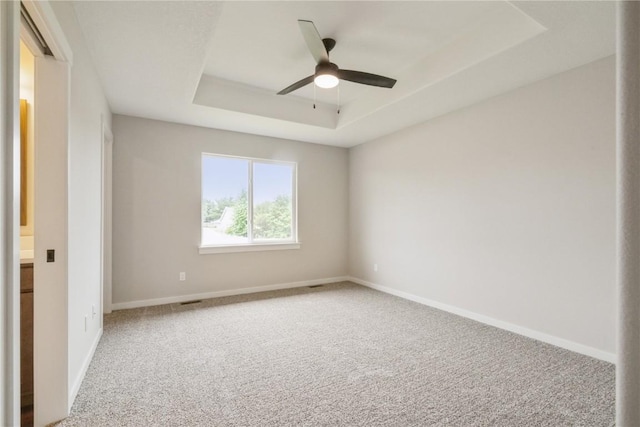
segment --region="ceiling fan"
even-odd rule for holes
[[[313,22],[306,20],[298,20],[300,29],[308,47],[317,64],[313,75],[307,77],[293,84],[278,92],[278,95],[284,95],[303,87],[313,82],[319,87],[324,88],[332,88],[338,85],[340,79],[366,85],[388,88],[392,88],[395,84],[397,80],[382,76],[365,72],[341,69],[329,60],[329,52],[336,46],[336,40],[329,38],[321,38]]]

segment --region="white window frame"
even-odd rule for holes
[[[199,254],[206,254],[244,252],[299,249],[301,245],[298,239],[297,196],[297,162],[238,156],[225,155],[215,153],[201,152],[201,159],[200,182],[201,186],[200,207],[200,239]],[[203,235],[202,230],[203,219],[202,206],[204,188],[203,181],[203,165],[205,157],[213,157],[243,160],[248,161],[248,173],[247,204],[248,208],[247,217],[248,222],[247,227],[248,243],[219,244],[215,245],[202,245],[202,239]],[[291,239],[286,240],[280,239],[271,239],[273,240],[262,239],[257,242],[253,242],[253,190],[254,184],[253,179],[254,163],[284,165],[292,167],[292,186],[291,191],[292,213],[291,223],[292,231]]]

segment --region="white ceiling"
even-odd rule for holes
[[[610,1],[528,2],[487,1],[445,1],[375,2],[363,1],[309,2],[121,1],[78,1],[73,4],[113,112],[181,123],[346,147],[359,144],[563,71],[609,56],[615,52],[615,3]],[[313,20],[322,37],[333,37],[337,42],[330,59],[341,67],[394,77],[399,81],[393,89],[376,88],[342,81],[337,89],[316,89],[317,105],[315,109],[313,84],[285,96],[275,95],[279,90],[313,73],[315,64],[298,29],[297,19]]]

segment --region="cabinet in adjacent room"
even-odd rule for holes
[[[21,264],[20,275],[20,286],[21,292],[20,297],[21,339],[20,355],[21,363],[21,407],[27,407],[33,405],[34,376],[33,371],[33,352],[34,310],[33,263]]]

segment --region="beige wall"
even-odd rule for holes
[[[615,63],[611,57],[542,81],[352,149],[350,153],[350,275],[363,280],[609,353],[615,352],[614,318],[615,314],[615,122]]]
[[[119,304],[206,293],[346,276],[347,270],[347,255],[348,153],[347,149],[270,138],[116,115],[114,119],[113,197],[114,203],[113,226],[113,302],[117,308]],[[281,160],[298,162],[298,207],[300,250],[199,255],[198,248],[200,237],[200,165],[202,152]],[[186,272],[187,281],[179,281],[179,272]]]

